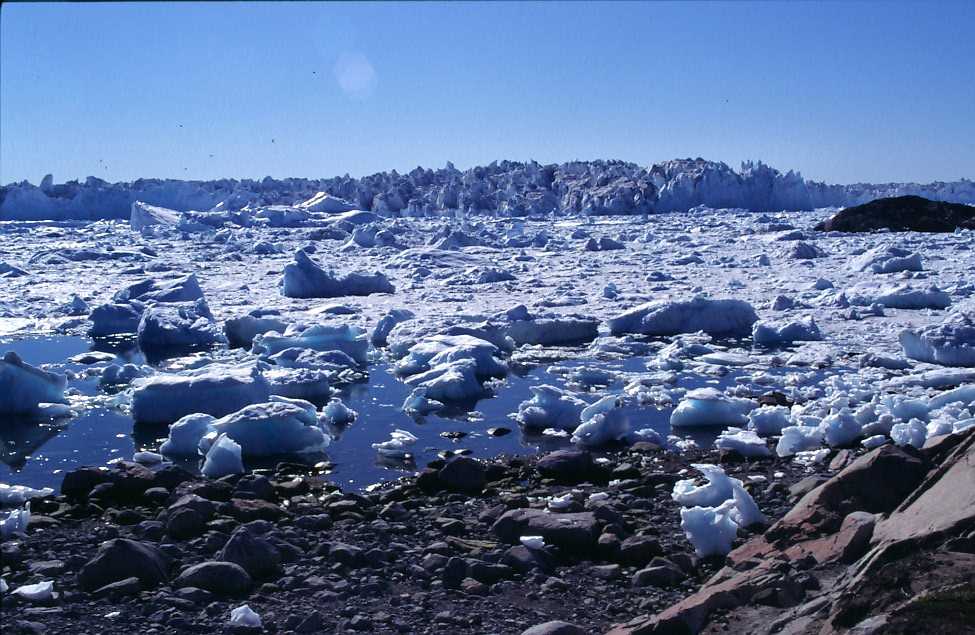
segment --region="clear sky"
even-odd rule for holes
[[[737,166],[742,159],[756,159],[830,183],[975,178],[975,1],[956,3],[678,3],[274,3],[10,4],[0,8],[0,182],[37,181],[51,171],[57,182],[94,175],[113,181],[147,177],[195,178],[363,175],[394,168],[441,167],[450,159],[461,169],[499,159],[558,161],[616,157],[645,165],[676,157],[700,156]]]

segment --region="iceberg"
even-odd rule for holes
[[[274,331],[257,335],[253,339],[252,352],[259,355],[272,356],[291,348],[306,349],[325,352],[330,351],[339,351],[349,356],[359,365],[366,365],[369,344],[364,330],[360,327],[344,325],[339,326],[315,325],[305,328],[294,325],[287,329],[283,335]]]
[[[208,451],[217,437],[224,435],[238,445],[243,456],[267,456],[322,452],[332,440],[319,426],[316,409],[310,403],[303,407],[292,401],[281,400],[249,405],[210,424],[210,431],[201,439],[200,448]]]
[[[724,336],[748,336],[751,332],[752,326],[758,319],[753,307],[745,301],[729,299],[712,300],[701,297],[697,297],[690,301],[675,302],[669,301],[655,301],[638,306],[608,321],[608,325],[612,334],[617,335],[629,333],[661,336],[702,331],[711,335]]]
[[[732,514],[736,507],[734,499],[726,501],[717,507],[702,507],[698,506],[680,509],[681,527],[688,540],[693,546],[698,557],[723,556],[730,552],[732,544],[737,535],[738,526],[734,519]]]
[[[739,427],[744,426],[748,420],[748,413],[758,405],[750,400],[730,397],[711,387],[706,387],[689,391],[671,414],[670,423],[673,428],[686,427],[734,426]]]
[[[22,485],[9,485],[4,483],[0,483],[0,507],[7,506],[20,506],[35,498],[42,498],[50,495],[54,493],[53,488],[43,488],[37,489]]]
[[[280,318],[280,312],[274,309],[255,309],[242,316],[226,320],[223,329],[231,347],[240,348],[250,348],[256,336],[273,331],[284,332],[289,324]]]
[[[954,311],[940,324],[926,326],[916,330],[906,329],[899,334],[899,341],[905,356],[915,360],[947,366],[975,367],[975,311]]]
[[[707,481],[705,485],[696,485],[695,479],[686,479],[677,481],[673,487],[671,498],[683,507],[717,507],[734,496],[733,481],[720,466],[708,464],[692,464],[691,467],[701,472]]]
[[[137,379],[133,382],[132,403],[132,415],[136,422],[151,424],[168,424],[192,413],[203,413],[218,417],[232,413],[248,405],[267,401],[270,394],[270,385],[257,366],[231,366],[214,365],[178,374],[158,374],[147,378]]]
[[[530,386],[531,398],[519,404],[517,412],[514,416],[521,426],[527,430],[536,432],[551,428],[559,430],[574,431],[580,425],[582,411],[590,404],[554,386],[548,385]]]
[[[146,309],[141,318],[137,331],[139,347],[148,355],[174,354],[212,346],[219,343],[224,343],[225,339],[213,320],[205,301],[201,299],[193,303],[175,303],[157,304]]]
[[[571,439],[573,443],[585,448],[597,448],[626,439],[630,432],[629,421],[620,408],[620,399],[614,395],[609,395],[583,409],[580,414],[581,423],[573,432]]]
[[[234,441],[225,433],[219,435],[206,453],[204,463],[200,471],[206,476],[215,479],[234,474],[243,474],[245,470],[242,460],[242,447]]]
[[[17,509],[7,512],[0,511],[0,540],[5,540],[9,537],[17,533],[26,533],[30,519],[30,507],[29,503],[22,509]]]
[[[915,252],[913,253],[901,248],[890,246],[880,246],[867,251],[853,260],[850,266],[855,271],[864,272],[869,271],[876,274],[883,274],[907,271],[923,271],[923,265],[921,255]]]
[[[782,429],[791,425],[791,413],[789,409],[783,406],[762,406],[751,411],[748,416],[748,428],[754,430],[757,434],[765,436],[776,435],[781,434]]]
[[[11,351],[4,354],[0,361],[0,415],[11,415],[34,416],[40,414],[41,404],[52,403],[66,403],[64,392],[68,382],[65,376],[40,369],[26,363],[15,352]]]
[[[789,426],[782,429],[782,435],[776,446],[776,454],[780,457],[791,456],[804,451],[820,449],[824,436],[824,430],[819,426],[799,426]]]
[[[370,274],[354,273],[338,276],[323,269],[311,260],[304,251],[300,250],[295,253],[295,262],[285,266],[281,283],[283,296],[294,298],[327,298],[349,296],[363,296],[378,293],[394,293],[395,289],[383,273]]]
[[[757,346],[772,347],[787,345],[797,341],[821,341],[823,337],[813,317],[809,316],[801,319],[782,322],[773,322],[759,321],[754,324],[752,332],[753,341]]]
[[[262,628],[262,622],[260,616],[246,604],[244,604],[231,610],[230,614],[229,623],[233,625],[258,629]]]
[[[770,456],[771,452],[763,439],[753,430],[746,430],[735,427],[729,427],[721,432],[714,443],[715,448],[722,450],[732,450],[747,458],[765,457]]]
[[[407,431],[400,429],[395,429],[391,434],[391,438],[386,441],[372,444],[372,447],[382,456],[387,458],[398,459],[404,458],[409,454],[412,447],[418,440],[418,437]]]

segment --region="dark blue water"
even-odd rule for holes
[[[332,478],[343,487],[360,488],[412,472],[444,452],[470,451],[474,457],[491,457],[501,454],[526,454],[569,446],[568,438],[524,434],[509,415],[517,411],[518,404],[531,397],[530,387],[541,384],[564,386],[563,378],[546,372],[548,364],[516,370],[479,401],[445,414],[414,418],[399,410],[411,389],[393,376],[383,364],[371,365],[368,381],[343,388],[339,394],[345,403],[358,412],[358,419],[346,428],[330,430],[335,438],[324,456],[306,457],[308,461],[326,460],[333,464]],[[78,417],[54,423],[41,423],[12,419],[0,420],[0,482],[58,488],[65,472],[82,465],[102,465],[116,458],[130,459],[135,450],[155,450],[168,433],[166,427],[136,427],[129,416],[105,406],[81,409]],[[116,353],[118,361],[141,361],[129,344],[96,344],[82,337],[43,337],[0,342],[0,353],[13,349],[32,365],[48,364],[49,370],[82,372],[86,366],[66,361],[69,357],[98,348]],[[420,439],[414,447],[414,463],[382,462],[371,444],[387,440],[396,428],[408,430]],[[627,406],[632,429],[651,428],[665,436],[669,433],[670,408]],[[596,363],[590,359],[561,361],[560,366],[597,366],[614,371],[644,371],[646,358],[636,357],[621,361]],[[711,384],[720,388],[730,384],[736,375],[732,373],[720,378],[683,374],[679,385],[687,389]],[[98,394],[97,379],[70,379],[69,386],[88,396]],[[692,435],[702,448],[711,444],[718,433],[714,430],[699,430]],[[491,436],[487,430],[502,427],[512,430],[505,436]],[[193,461],[183,467],[196,469]],[[248,467],[267,467],[267,462]],[[618,392],[621,383],[610,387]]]

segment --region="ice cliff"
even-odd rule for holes
[[[781,172],[760,162],[745,162],[737,172],[726,164],[697,158],[672,160],[647,167],[620,161],[576,161],[559,164],[502,161],[461,171],[448,162],[445,168],[434,170],[419,167],[403,175],[394,170],[357,178],[347,176],[324,179],[289,178],[285,179],[192,181],[149,179],[112,183],[94,177],[56,185],[48,174],[37,187],[26,181],[0,187],[0,220],[75,220],[128,219],[135,201],[178,211],[214,211],[226,213],[273,205],[297,206],[304,211],[335,213],[357,208],[386,216],[427,216],[455,212],[524,216],[550,213],[600,215],[685,211],[700,205],[715,208],[742,208],[759,211],[795,210],[860,204],[876,198],[912,194],[943,201],[975,204],[975,182],[965,179],[953,182],[832,185],[805,180],[797,171]]]

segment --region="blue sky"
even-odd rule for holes
[[[58,182],[93,174],[112,181],[148,177],[197,178],[362,175],[393,168],[441,167],[451,159],[460,169],[502,158],[556,162],[575,159],[616,158],[647,164],[676,157],[701,156],[733,165],[751,157],[828,182],[958,179],[975,177],[975,56],[975,2],[947,3],[486,3],[286,3],[4,4],[0,12],[0,183],[39,178],[51,171]]]

